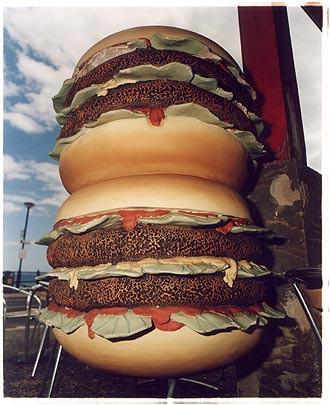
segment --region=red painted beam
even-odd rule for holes
[[[265,136],[266,134],[265,144],[277,160],[285,160],[294,157],[306,163],[306,156],[297,85],[294,66],[288,22],[286,11],[286,7],[258,7],[238,7],[243,65],[243,69],[247,77],[254,85],[260,97],[259,110],[266,123]]]

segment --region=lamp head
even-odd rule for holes
[[[24,202],[24,204],[28,209],[33,207],[36,205],[34,203],[30,202]]]

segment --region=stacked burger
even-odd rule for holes
[[[60,91],[53,99],[58,121],[62,128],[51,155],[58,160],[61,178],[70,195],[59,209],[53,229],[40,242],[48,245],[47,258],[53,270],[43,277],[49,279],[50,306],[42,313],[42,321],[54,327],[55,337],[66,350],[83,362],[108,371],[137,376],[173,376],[199,372],[228,364],[255,346],[269,317],[282,317],[280,313],[267,304],[267,281],[270,271],[263,265],[265,229],[254,226],[246,202],[238,192],[248,177],[255,158],[264,152],[257,139],[262,129],[261,119],[253,112],[255,93],[230,55],[210,40],[198,34],[177,28],[153,26],[130,29],[109,36],[95,45],[83,55],[70,79],[65,81]]]

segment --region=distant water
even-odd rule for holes
[[[39,272],[37,275],[37,272],[24,272],[24,270],[21,274],[21,285],[24,286],[31,286],[37,284],[37,282],[35,279],[36,276],[39,275],[45,274],[45,272]],[[15,284],[16,276],[17,272],[10,272],[12,276],[13,274],[14,280],[14,286]]]

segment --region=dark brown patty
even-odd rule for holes
[[[265,297],[266,289],[263,281],[239,279],[235,281],[233,287],[229,287],[223,280],[223,275],[180,276],[164,275],[145,275],[139,278],[121,277],[112,277],[93,281],[79,280],[77,291],[70,287],[67,281],[55,279],[49,282],[49,295],[57,304],[66,306],[81,311],[86,311],[96,308],[122,306],[126,307],[147,306],[169,306],[188,305],[200,307],[211,305],[217,306],[226,305],[248,306],[260,301]]]
[[[213,229],[188,228],[168,225],[139,225],[134,230],[128,231],[110,228],[95,230],[79,235],[69,234],[61,236],[50,244],[47,251],[47,257],[49,264],[53,267],[70,267],[91,266],[103,263],[111,263],[116,264],[122,261],[136,261],[148,258],[169,258],[179,256],[203,256],[230,257],[236,260],[249,260],[260,261],[263,251],[261,241],[250,235],[238,234],[230,234],[224,235]]]
[[[206,108],[221,120],[233,124],[234,128],[250,131],[255,133],[255,127],[246,115],[237,107],[231,102],[208,91],[186,82],[167,80],[153,80],[151,81],[141,82],[123,85],[113,89],[109,90],[106,96],[93,96],[69,115],[66,123],[61,130],[60,135],[62,138],[71,136],[78,132],[84,124],[97,120],[101,114],[110,111],[121,109],[134,109],[156,107],[161,107],[165,108],[172,105],[176,105],[191,102]]]
[[[162,66],[174,62],[178,62],[190,66],[194,74],[209,78],[215,78],[218,82],[218,86],[234,94],[234,98],[241,102],[251,109],[252,101],[249,93],[245,87],[238,83],[226,67],[225,61],[215,62],[197,57],[184,52],[167,50],[158,50],[151,48],[146,49],[138,49],[132,52],[118,56],[105,62],[98,66],[76,81],[71,88],[67,96],[65,103],[65,107],[70,105],[76,93],[80,90],[95,84],[100,84],[109,80],[121,70],[142,65],[150,64],[154,66]]]

